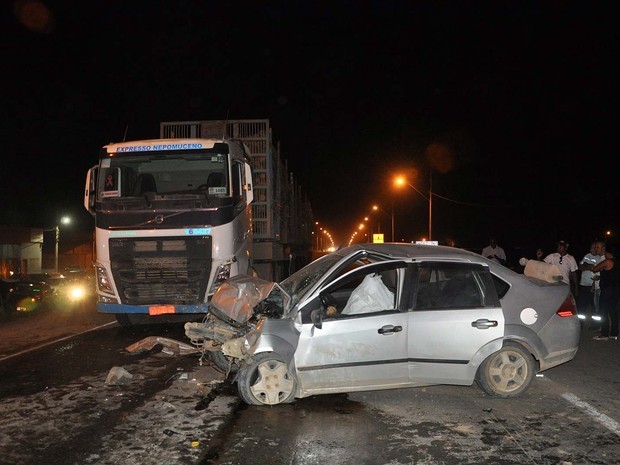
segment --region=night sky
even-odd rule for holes
[[[312,205],[314,217],[342,243],[376,202],[386,213],[379,215],[382,231],[388,234],[393,207],[397,240],[416,241],[428,233],[428,202],[411,188],[393,189],[391,180],[396,173],[404,173],[415,187],[427,195],[431,171],[433,192],[433,239],[475,249],[486,246],[490,235],[515,254],[529,253],[539,246],[550,252],[558,238],[576,244],[569,250],[579,259],[587,252],[589,241],[608,230],[620,234],[618,207],[618,31],[612,2],[442,2],[350,1],[343,2],[77,1],[2,1],[0,16],[2,134],[1,143],[0,223],[47,227],[65,213],[76,217],[75,230],[91,230],[94,223],[81,204],[86,170],[96,163],[99,147],[113,141],[158,137],[159,121],[268,118],[285,160]]]

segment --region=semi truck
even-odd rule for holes
[[[291,271],[291,259],[301,257],[311,246],[311,211],[309,203],[301,200],[301,191],[281,160],[273,143],[268,120],[161,122],[159,139],[129,141],[109,144],[101,149],[98,163],[87,172],[83,206],[95,217],[95,257],[94,262],[98,312],[114,314],[121,325],[127,326],[152,322],[191,321],[203,318],[208,311],[210,298],[221,283],[233,275],[250,274],[278,281]]]

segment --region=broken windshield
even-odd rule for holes
[[[287,294],[291,296],[292,300],[291,304],[293,305],[299,301],[321,278],[325,277],[330,269],[335,265],[342,260],[342,256],[338,254],[328,254],[312,262],[299,270],[284,280],[279,285]]]

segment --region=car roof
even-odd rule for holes
[[[391,256],[395,258],[407,258],[419,260],[446,259],[454,260],[454,259],[486,264],[495,263],[476,253],[463,249],[446,246],[423,245],[406,243],[360,243],[340,249],[335,253],[345,256],[358,251],[367,251]]]

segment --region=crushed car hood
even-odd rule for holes
[[[222,313],[235,322],[242,324],[246,323],[252,316],[254,307],[260,302],[266,299],[276,287],[284,294],[285,294],[277,283],[264,280],[252,276],[240,275],[230,278],[221,284],[212,297],[210,304],[216,310]]]

